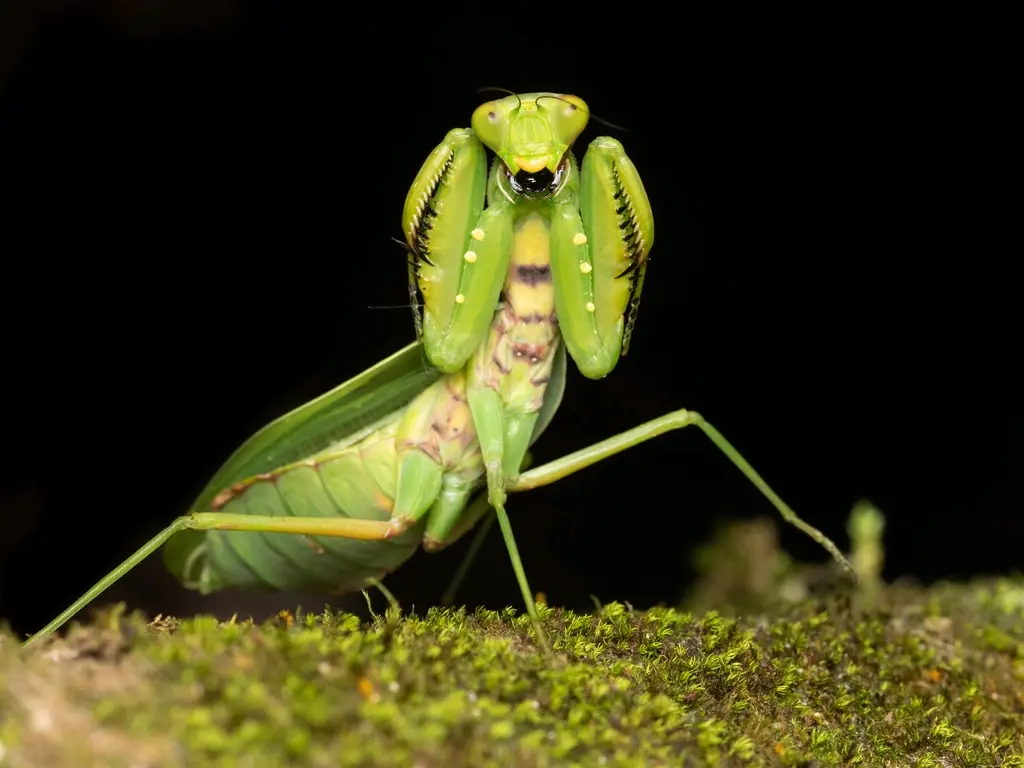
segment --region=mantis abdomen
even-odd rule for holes
[[[222,491],[211,501],[210,510],[248,516],[298,517],[335,517],[386,522],[392,519],[402,471],[421,471],[417,461],[402,463],[412,451],[441,464],[440,483],[475,487],[484,475],[478,444],[465,400],[465,377],[461,372],[440,377],[408,405],[358,433],[342,439],[324,449],[285,466],[243,480]],[[381,542],[312,535],[300,536],[274,532],[211,530],[192,540],[181,575],[186,586],[208,593],[227,587],[317,591],[327,594],[363,587],[369,579],[379,579],[405,562],[416,550],[424,536],[428,516],[423,515]]]
[[[207,531],[184,574],[186,584],[206,593],[225,587],[320,591],[326,593],[346,591],[397,568],[413,554],[422,535],[422,524],[383,542],[264,532]],[[224,492],[212,505],[214,509],[237,514],[303,517],[326,517],[333,516],[388,521],[394,501],[396,468],[396,432],[402,415],[398,412],[385,425],[351,446],[331,449],[297,464],[259,476]]]

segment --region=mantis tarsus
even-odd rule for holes
[[[335,389],[271,423],[243,444],[214,476],[186,515],[180,516],[27,642],[50,634],[156,549],[164,545],[165,562],[186,587],[209,593],[225,587],[264,587],[335,593],[371,584],[408,560],[420,543],[430,552],[447,546],[469,530],[493,507],[539,644],[550,649],[518,554],[505,506],[507,494],[543,486],[667,431],[696,424],[790,521],[821,544],[849,571],[849,564],[831,541],[792,512],[729,443],[697,413],[681,409],[547,464],[523,472],[529,448],[549,424],[564,394],[567,353],[587,378],[606,377],[628,349],[654,236],[653,215],[640,177],[618,141],[604,136],[592,140],[579,168],[571,148],[589,120],[588,106],[577,96],[532,92],[489,101],[475,110],[470,129],[453,129],[425,161],[408,194],[402,214],[417,341]],[[489,170],[485,147],[495,154]]]

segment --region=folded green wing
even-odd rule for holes
[[[242,480],[296,461],[322,450],[331,444],[370,426],[389,414],[404,407],[442,375],[426,361],[421,342],[415,342],[319,397],[280,417],[257,432],[237,449],[211,479],[192,506],[192,511],[208,511],[217,494]],[[163,549],[166,566],[180,579],[186,559],[203,538],[204,533],[188,531],[175,535]]]

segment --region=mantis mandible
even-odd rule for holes
[[[716,429],[694,411],[678,410],[547,464],[526,470],[529,449],[551,421],[564,393],[567,356],[592,380],[608,375],[629,347],[654,236],[653,213],[638,172],[617,140],[603,136],[592,140],[579,167],[571,148],[590,118],[585,101],[566,94],[529,93],[492,100],[475,109],[469,129],[452,129],[421,166],[405,201],[402,222],[408,253],[410,295],[418,340],[331,391],[272,422],[243,444],[217,472],[188,512],[171,523],[27,642],[50,634],[162,545],[166,564],[185,586],[205,594],[228,587],[337,592],[373,585],[407,560],[419,546],[434,552],[454,542],[494,509],[538,643],[551,650],[518,554],[506,508],[507,494],[543,486],[666,432],[694,425],[704,432],[789,521],[815,539],[852,573],[843,555],[827,537],[795,515]],[[495,155],[489,170],[485,147]]]

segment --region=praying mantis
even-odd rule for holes
[[[27,642],[49,635],[161,546],[166,564],[185,587],[206,594],[230,587],[337,593],[376,584],[422,548],[432,552],[453,543],[494,510],[538,645],[551,651],[517,549],[506,507],[507,495],[543,486],[664,433],[692,425],[702,430],[789,521],[816,540],[853,573],[834,543],[795,514],[719,432],[694,411],[678,410],[543,465],[529,468],[529,449],[548,427],[563,397],[568,357],[588,379],[607,376],[629,348],[654,237],[653,214],[642,181],[620,142],[604,136],[593,139],[579,165],[572,148],[591,117],[587,104],[576,96],[552,93],[510,94],[478,106],[467,129],[452,129],[424,162],[406,197],[402,218],[417,341],[332,390],[272,422],[244,443],[210,480],[189,511],[168,525]]]

